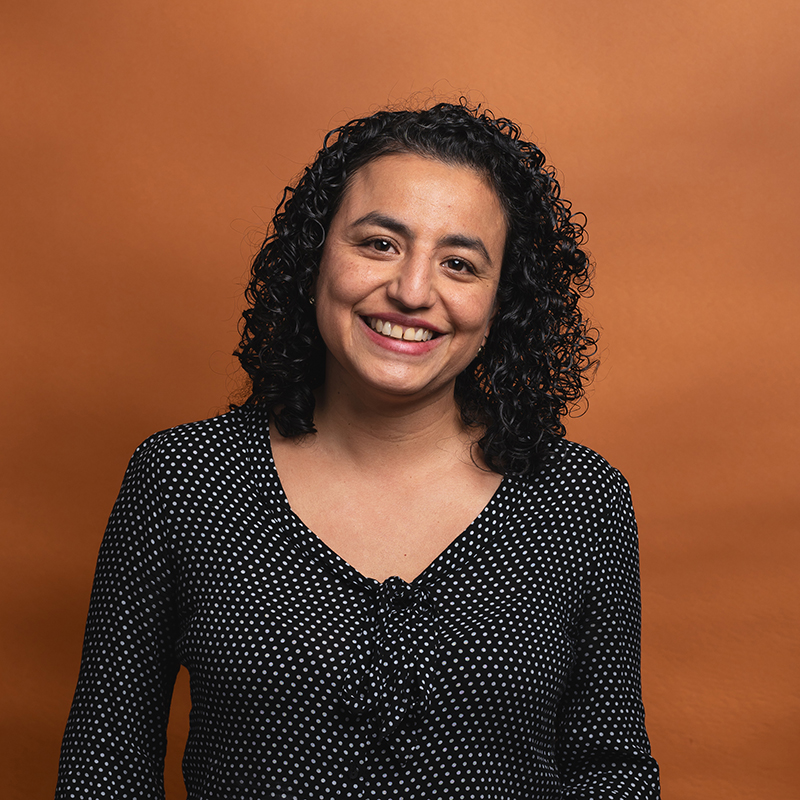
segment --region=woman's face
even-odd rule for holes
[[[353,392],[369,391],[394,396],[421,396],[445,392],[452,395],[456,377],[472,361],[488,333],[492,321],[506,235],[506,223],[501,204],[493,188],[474,170],[411,154],[391,154],[372,160],[355,174],[328,231],[314,292],[318,326],[327,347],[326,386]]]

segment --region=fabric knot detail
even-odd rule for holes
[[[418,590],[398,577],[391,577],[380,585],[378,593],[378,603],[385,607],[386,613],[390,613],[394,610],[402,610],[413,605],[418,598],[423,594],[424,590]]]
[[[409,584],[395,575],[377,586],[372,623],[365,633],[364,647],[358,648],[356,657],[346,678],[342,696],[347,706],[354,712],[367,714],[372,717],[378,740],[385,741],[395,755],[402,760],[409,758],[418,747],[415,734],[417,721],[428,707],[431,689],[431,668],[435,645],[435,614],[427,588]]]

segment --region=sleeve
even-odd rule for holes
[[[101,545],[90,602],[79,678],[62,745],[56,800],[104,798],[150,800],[164,797],[163,767],[166,750],[166,727],[174,682],[179,667],[174,646],[177,623],[174,572],[163,524],[153,438],[138,448],[129,465]]]
[[[640,598],[637,530],[628,486],[621,474],[614,470],[601,513],[601,527],[576,643],[576,660],[568,687],[560,707],[558,733],[558,759],[564,785],[564,798],[575,800],[658,800],[660,795],[658,767],[650,752],[641,697],[640,658]]]

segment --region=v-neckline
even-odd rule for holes
[[[307,525],[293,510],[284,489],[275,462],[272,447],[269,421],[264,418],[261,432],[267,457],[267,468],[271,482],[275,486],[278,501],[302,534],[305,544],[313,550],[317,557],[340,574],[372,588],[379,587],[390,581],[400,581],[409,586],[417,587],[425,584],[435,575],[445,569],[452,556],[466,549],[469,556],[469,547],[477,537],[473,535],[485,517],[490,515],[509,485],[509,477],[503,476],[498,486],[486,504],[467,526],[416,576],[410,582],[397,575],[388,576],[383,582],[364,574],[332,548]]]

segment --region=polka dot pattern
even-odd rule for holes
[[[554,800],[558,798],[659,798],[657,768],[649,753],[639,684],[639,595],[636,529],[626,482],[602,458],[582,446],[563,441],[547,467],[531,479],[506,479],[476,520],[411,585],[396,577],[381,584],[358,573],[308,530],[289,507],[272,463],[266,419],[260,410],[240,409],[217,418],[164,431],[148,439],[134,454],[103,540],[93,588],[79,681],[63,743],[57,798],[163,798],[163,764],[170,697],[180,663],[189,670],[193,706],[183,772],[190,800],[337,798],[393,798],[407,800]]]

